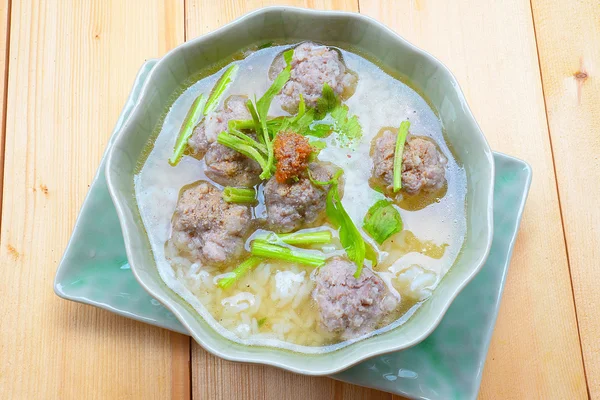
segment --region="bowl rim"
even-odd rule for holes
[[[493,236],[493,198],[495,166],[491,149],[465,98],[464,93],[453,73],[439,60],[425,50],[419,48],[379,21],[363,14],[346,11],[317,10],[290,6],[270,6],[254,10],[239,17],[215,30],[192,39],[173,48],[158,60],[143,83],[138,100],[120,130],[116,132],[107,154],[105,173],[108,190],[115,207],[124,238],[126,252],[133,275],[141,286],[175,315],[197,343],[210,353],[225,360],[270,365],[301,374],[318,376],[334,374],[375,356],[407,349],[416,345],[429,336],[437,327],[456,297],[481,269],[489,255]],[[114,149],[118,143],[122,141],[132,122],[142,111],[143,105],[148,94],[150,84],[159,68],[184,48],[196,47],[201,43],[221,34],[250,19],[271,12],[292,12],[304,17],[318,15],[350,19],[360,22],[372,24],[389,34],[398,42],[426,59],[430,63],[444,70],[455,89],[459,101],[465,114],[472,122],[475,130],[479,135],[489,167],[487,194],[486,228],[484,233],[487,237],[487,242],[484,250],[476,261],[471,262],[475,266],[453,290],[437,315],[419,335],[408,341],[396,346],[352,352],[345,357],[347,361],[325,368],[316,370],[307,365],[301,367],[271,359],[270,354],[274,352],[291,352],[287,350],[270,347],[251,347],[262,350],[253,354],[236,355],[235,351],[228,353],[212,346],[205,341],[200,334],[193,329],[186,319],[190,317],[182,314],[174,304],[171,304],[172,300],[148,287],[138,273],[130,237],[136,235],[129,227],[125,204],[115,182],[116,178],[110,168],[113,163]],[[363,341],[359,341],[335,352],[356,347]],[[330,353],[304,355],[308,357],[322,356]],[[228,342],[227,338],[221,336],[221,341]]]

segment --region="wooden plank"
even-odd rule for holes
[[[528,0],[483,2],[476,0],[419,0],[408,2],[389,0],[376,2],[360,1],[361,11],[387,24],[409,40],[440,58],[457,76],[476,117],[494,150],[505,152],[528,161],[535,174],[510,270],[499,318],[485,368],[480,397],[493,399],[524,398],[554,399],[586,397],[586,386],[581,357],[570,281],[561,222],[551,150],[547,127],[530,5]],[[564,33],[549,21],[548,28],[558,36]],[[567,9],[572,5],[566,3],[562,8]],[[587,46],[592,49],[593,43],[588,41]],[[565,168],[562,173],[568,174],[570,170]],[[581,229],[582,235],[590,230]],[[557,11],[556,20],[562,18]],[[591,190],[588,183],[584,190]]]
[[[402,398],[390,394],[337,381],[324,377],[313,377],[294,374],[272,367],[244,364],[225,361],[213,356],[204,350],[195,343],[192,347],[192,360],[193,372],[192,387],[194,399],[208,399],[219,398],[231,400],[270,399],[287,400],[304,399],[318,400],[333,399],[356,400],[398,400]]]
[[[0,214],[1,214],[2,204],[3,171],[4,167],[4,145],[6,130],[6,100],[7,88],[6,81],[8,69],[8,44],[10,33],[10,4],[11,0],[2,0],[0,3],[0,97],[0,156]],[[0,224],[1,222],[1,215],[0,216]]]
[[[216,358],[205,351],[195,342],[192,347],[192,386],[193,398],[198,399],[218,398],[233,399],[342,399],[356,400],[363,399],[383,400],[401,399],[397,396],[336,381],[327,378],[315,378],[293,374],[276,368],[253,365],[246,365],[229,362]],[[186,38],[192,38],[211,31],[256,8],[271,5],[289,5],[331,10],[335,9],[357,11],[357,4],[355,0],[313,1],[262,1],[258,0],[246,1],[229,0],[220,2],[218,7],[214,2],[207,0],[188,0],[186,4]]]
[[[186,0],[186,37],[188,40],[195,37],[217,29],[230,21],[258,8],[269,6],[282,5],[328,10],[358,11],[358,0],[287,0],[283,1],[271,0],[223,0],[217,3],[209,0]]]
[[[600,196],[600,32],[600,5],[597,0],[589,0],[574,2],[546,1],[532,0],[532,6],[549,127],[551,136],[565,233],[581,341],[590,397],[600,399],[600,320],[599,316],[600,288],[597,284],[597,277],[600,272],[600,230],[598,226],[600,219],[600,208],[597,203]]]
[[[109,312],[59,299],[51,290],[56,266],[69,238],[79,208],[98,165],[113,126],[130,90],[135,74],[145,59],[161,55],[183,40],[183,3],[176,0],[131,1],[99,0],[82,2],[74,0],[56,1],[31,0],[12,2],[10,46],[4,198],[0,252],[0,310],[2,317],[0,328],[0,399],[185,398],[188,382],[189,338],[114,315]]]

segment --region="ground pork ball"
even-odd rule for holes
[[[278,233],[294,231],[303,226],[308,226],[314,223],[321,216],[326,204],[326,196],[329,186],[321,186],[313,185],[306,173],[295,182],[279,183],[274,176],[266,184],[264,190],[264,196],[267,214],[267,222],[270,228]],[[310,163],[309,168],[314,179],[321,181],[329,181],[337,168],[330,164],[318,163]]]
[[[402,173],[402,187],[408,194],[415,194],[422,190],[427,191],[435,191],[441,189],[446,182],[445,175],[446,158],[437,148],[434,142],[426,138],[415,136],[408,136],[403,152]],[[390,191],[393,184],[393,166],[397,133],[387,129],[383,134],[375,140],[372,153],[374,166],[373,177],[380,179],[388,185]]]
[[[246,205],[227,203],[222,199],[222,192],[209,183],[202,181],[183,191],[177,205],[172,222],[172,234],[171,241],[180,252],[192,260],[210,264],[219,264],[238,257],[243,252],[245,239],[251,224],[251,214],[250,207]]]
[[[277,135],[274,141],[274,153],[276,161],[276,172],[275,177],[279,183],[284,183],[291,179],[296,178],[302,174],[308,166],[310,156],[313,151],[313,149],[306,137],[293,132],[282,132]]]
[[[259,164],[254,160],[236,151],[218,143],[214,143],[210,145],[205,156],[206,167],[205,172],[208,177],[214,181],[224,186],[249,187],[256,185],[261,181],[259,176],[262,170]]]
[[[251,119],[251,116],[246,106],[247,97],[235,95],[230,97],[225,100],[223,108],[210,114],[205,118],[194,128],[193,133],[188,142],[189,148],[192,154],[198,158],[202,158],[209,149],[209,146],[217,140],[217,135],[223,131],[227,131],[229,120],[233,120],[242,119],[242,120]]]
[[[301,93],[308,107],[315,107],[318,100],[321,96],[324,83],[328,84],[338,96],[350,93],[354,90],[357,80],[356,76],[347,69],[338,52],[325,46],[309,42],[304,42],[295,48],[291,63],[291,77],[277,97],[283,109],[294,114],[298,108]],[[270,71],[270,78],[274,79],[285,66],[285,60],[281,57],[277,57]]]
[[[381,278],[365,267],[357,280],[353,275],[356,270],[356,265],[347,259],[341,258],[332,258],[321,268],[316,278],[316,286],[313,292],[313,298],[318,305],[322,326],[330,332],[339,332],[342,339],[346,340],[361,336],[375,329],[382,318],[396,307],[397,301],[390,293]]]

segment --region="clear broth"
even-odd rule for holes
[[[321,327],[318,310],[311,296],[314,286],[314,270],[305,266],[279,262],[266,262],[247,274],[230,288],[223,290],[216,285],[219,276],[235,268],[237,264],[219,268],[199,265],[179,256],[167,243],[171,232],[171,219],[182,187],[201,180],[209,180],[204,173],[204,161],[185,156],[175,168],[168,164],[179,129],[191,104],[200,93],[209,93],[224,69],[215,73],[201,78],[179,94],[166,114],[156,137],[142,161],[143,165],[135,178],[135,194],[160,275],[166,284],[197,310],[201,316],[223,335],[231,340],[249,345],[272,346],[309,353],[328,352],[342,347],[365,337],[344,341]],[[383,127],[398,126],[405,118],[411,122],[411,133],[431,138],[448,159],[446,171],[447,185],[444,193],[438,193],[424,203],[417,198],[406,198],[399,202],[405,229],[379,247],[379,264],[374,268],[400,302],[395,311],[386,316],[379,328],[364,337],[392,329],[404,323],[429,296],[460,253],[466,234],[466,175],[445,141],[440,121],[428,104],[415,90],[386,73],[375,64],[354,53],[339,49],[348,68],[359,75],[355,93],[346,101],[350,114],[358,115],[363,131],[363,138],[357,145],[350,147],[337,147],[335,134],[325,139],[328,145],[319,155],[320,160],[331,162],[344,169],[344,194],[342,203],[359,228],[369,207],[384,195],[370,187],[372,163],[369,154],[372,140]],[[274,46],[247,53],[245,58],[234,58],[240,66],[240,73],[226,95],[240,94],[259,98],[269,86],[268,71],[274,58],[289,46]],[[322,249],[329,256],[344,254],[338,240]],[[274,101],[270,111],[270,116],[287,115]],[[265,216],[262,200],[254,210],[255,218]]]

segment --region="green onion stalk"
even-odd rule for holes
[[[222,196],[224,201],[230,203],[256,203],[256,191],[252,188],[225,187]]]
[[[272,243],[282,242],[291,245],[301,245],[324,244],[330,243],[332,239],[332,235],[330,231],[324,230],[320,231],[297,233],[299,232],[284,234],[277,234],[273,233],[257,238],[257,240],[263,240]]]
[[[395,152],[393,168],[393,193],[398,192],[402,187],[401,177],[402,171],[402,166],[403,154],[404,148],[410,125],[410,121],[403,121],[400,126],[399,129],[395,148]]]
[[[234,284],[238,280],[248,272],[252,269],[258,266],[263,260],[262,258],[258,257],[251,256],[234,269],[228,276],[220,279],[217,284],[220,288],[224,289],[228,288]]]
[[[322,255],[295,250],[282,246],[270,243],[263,240],[253,240],[251,247],[251,254],[255,256],[266,258],[275,259],[303,264],[314,267],[321,267],[325,262],[325,257]]]
[[[202,94],[195,99],[181,127],[179,135],[174,147],[173,155],[169,159],[169,164],[175,166],[179,163],[188,145],[188,141],[192,135],[194,127],[201,121],[203,117],[207,115],[216,108],[225,92],[233,81],[239,69],[239,65],[233,64],[223,74],[213,89],[208,99]]]

